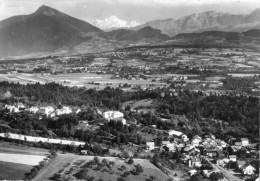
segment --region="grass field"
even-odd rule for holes
[[[24,178],[24,174],[28,172],[30,172],[30,171],[32,167],[33,166],[22,164],[13,163],[0,161],[0,180],[20,180]]]
[[[163,181],[168,179],[168,176],[152,164],[147,160],[141,159],[134,159],[134,163],[130,165],[123,160],[115,157],[98,157],[101,163],[104,158],[108,162],[112,161],[115,164],[112,166],[110,171],[108,171],[106,166],[100,167],[99,169],[95,168],[95,165],[91,166],[91,168],[87,168],[83,165],[92,160],[93,160],[94,156],[82,156],[70,154],[59,154],[57,158],[48,163],[48,164],[33,180],[37,181],[38,180],[50,180],[48,179],[58,172],[61,176],[61,180],[77,180],[77,179],[74,175],[83,169],[87,169],[87,178],[94,177],[96,181],[100,179],[104,180],[109,180],[113,181],[120,177],[124,172],[133,170],[136,167],[133,165],[139,164],[143,167],[143,172],[137,175],[130,174],[123,179],[127,181],[138,180],[144,180],[148,179],[152,176],[157,180]],[[126,169],[121,170],[122,165],[124,165]],[[79,180],[86,180],[86,178],[78,179]]]

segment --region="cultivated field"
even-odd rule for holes
[[[41,84],[49,83],[51,82],[55,82],[63,85],[66,86],[75,87],[73,86],[80,87],[93,88],[102,89],[108,86],[115,87],[119,85],[120,84],[122,85],[126,83],[127,84],[134,84],[138,85],[149,84],[159,84],[161,83],[152,82],[152,79],[148,80],[128,80],[110,79],[111,75],[105,74],[107,75],[103,75],[91,73],[78,73],[60,74],[56,75],[38,74],[34,74],[19,73],[15,74],[0,74],[0,81],[4,81],[13,82],[17,83],[18,82],[21,84],[33,84],[38,82]]]

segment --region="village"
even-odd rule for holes
[[[161,154],[166,152],[169,154],[176,154],[175,159],[179,160],[186,168],[184,173],[188,175],[191,179],[195,176],[210,178],[210,174],[222,173],[224,176],[224,180],[240,180],[258,178],[259,168],[252,165],[252,161],[258,162],[259,156],[259,152],[257,148],[257,143],[251,143],[248,138],[240,138],[238,139],[233,137],[226,141],[217,138],[212,134],[204,135],[203,137],[196,135],[190,139],[182,131],[172,130],[167,131],[163,130],[163,139],[155,138],[155,141],[148,141],[144,144],[138,145],[129,142],[127,146],[128,149],[123,151],[117,148],[106,147],[104,144],[102,149],[109,149],[108,155],[113,155],[114,152],[120,153],[114,156],[119,156],[119,158],[130,159],[128,157],[139,158],[133,151],[126,151],[129,150],[138,150],[138,155],[147,155],[141,158],[152,158],[156,154]],[[28,107],[21,103],[18,103],[14,105],[5,105],[3,108],[11,113],[28,112],[36,114],[41,120],[43,116],[57,119],[57,116],[69,114],[79,114],[82,110],[78,107],[59,106],[55,108],[51,106],[41,107],[34,106]],[[83,149],[86,143],[81,141],[75,140],[57,139],[31,136],[6,132],[0,134],[1,139],[15,140],[19,140],[23,142],[38,142],[59,145],[68,145],[76,147],[80,147],[78,154],[89,155],[93,155],[93,153]],[[111,111],[111,110],[103,112],[97,109],[97,113],[101,115],[108,122],[111,120],[120,122],[124,125],[136,124],[125,119],[124,113],[117,111]],[[85,130],[88,127],[104,125],[102,122],[91,122],[82,120],[84,121],[79,121],[80,130],[83,126]],[[158,166],[162,171],[171,178],[176,179],[175,173],[171,173],[167,167],[168,166]],[[150,129],[158,130],[156,125],[152,125]],[[162,121],[167,121],[169,120],[161,118]],[[140,127],[144,125],[136,125]]]

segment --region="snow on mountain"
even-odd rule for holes
[[[135,21],[130,21],[130,22],[117,18],[119,17],[113,16],[108,17],[110,18],[106,18],[103,20],[98,19],[93,22],[93,24],[101,29],[106,30],[110,29],[125,28],[129,28],[134,27],[139,25],[141,24]]]

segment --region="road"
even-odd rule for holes
[[[215,167],[215,170],[221,172],[228,180],[233,181],[243,181],[243,180],[237,177],[230,173],[226,170],[218,165],[211,163],[209,159],[207,157],[203,157],[213,166],[214,169]]]
[[[222,172],[225,177],[231,181],[243,181],[243,180],[239,178],[228,172],[228,171],[217,165],[214,164],[212,164],[220,170],[220,172]]]

